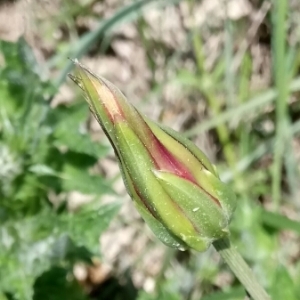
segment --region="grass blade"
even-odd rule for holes
[[[278,94],[275,89],[269,89],[261,94],[234,108],[228,110],[212,118],[201,123],[186,131],[185,134],[188,138],[196,135],[200,133],[211,129],[223,123],[227,122],[231,120],[237,120],[241,119],[246,115],[247,115],[256,109],[262,108],[268,104],[273,102],[276,98]],[[293,80],[289,86],[289,92],[295,92],[300,91],[300,77],[298,77]]]
[[[79,58],[83,56],[89,48],[94,42],[105,34],[105,33],[121,23],[128,22],[136,19],[140,16],[142,9],[151,4],[154,3],[161,7],[171,4],[175,4],[181,1],[179,0],[170,0],[162,2],[158,0],[139,0],[132,3],[122,8],[115,13],[111,18],[101,21],[98,26],[95,30],[86,34],[79,40],[70,46],[70,51],[64,55],[64,60],[68,57],[75,58]],[[54,84],[57,89],[64,81],[67,75],[73,68],[73,63],[69,60],[66,65],[61,72],[58,77]],[[58,60],[62,59],[59,56]]]
[[[146,6],[155,1],[156,0],[140,0],[132,3],[122,8],[118,11],[110,18],[100,22],[98,26],[95,30],[84,35],[82,38],[72,45],[70,47],[70,52],[65,57],[69,56],[73,58],[80,58],[96,40],[103,36],[106,32],[114,27],[121,22],[130,21],[138,16],[138,13]],[[72,70],[73,64],[71,61],[68,61],[66,65],[58,77],[55,83],[55,87],[58,88],[64,81],[68,73]]]
[[[286,52],[286,17],[288,10],[288,1],[274,1],[274,5],[272,13],[274,29],[272,39],[273,63],[273,67],[275,83],[278,93],[276,100],[276,139],[274,151],[273,173],[272,184],[272,193],[273,209],[278,210],[280,203],[281,193],[282,165],[286,142],[285,131],[288,125],[287,112],[287,101],[289,96],[289,92],[287,87],[288,73],[287,75]]]
[[[290,230],[295,231],[295,232],[300,234],[300,223],[296,221],[290,219],[280,214],[264,210],[262,210],[261,213],[262,222],[266,225],[279,230]]]

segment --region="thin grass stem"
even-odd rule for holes
[[[231,244],[229,239],[220,239],[213,243],[214,246],[224,260],[228,265],[232,271],[242,284],[251,297],[255,300],[271,300],[270,296],[267,293],[262,286],[258,281],[253,272],[243,258],[232,244]]]

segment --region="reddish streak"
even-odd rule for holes
[[[157,217],[154,211],[143,198],[138,189],[135,185],[133,181],[132,181],[134,189],[139,198],[150,214],[156,219],[157,219]]]
[[[154,136],[154,142],[156,150],[158,153],[159,159],[154,159],[159,169],[167,171],[169,171],[174,174],[179,176],[180,177],[190,181],[195,184],[197,184],[197,183],[194,177],[188,169],[169,152],[158,139]]]
[[[159,159],[156,159],[152,156],[154,160],[157,167],[161,170],[169,171],[174,174],[179,176],[195,184],[202,189],[205,193],[209,195],[214,202],[219,206],[221,206],[219,200],[202,188],[197,182],[194,177],[188,169],[170,153],[156,137],[152,134],[153,138],[153,141],[155,145],[156,150],[158,153]]]

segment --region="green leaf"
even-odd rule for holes
[[[87,300],[88,298],[84,293],[82,288],[69,271],[64,268],[60,267],[52,267],[51,269],[45,272],[38,277],[35,282],[33,288],[34,289],[33,300],[57,300],[61,299],[82,300]]]
[[[65,191],[77,191],[81,192],[85,194],[90,194],[101,195],[109,193],[114,193],[110,185],[103,177],[90,175],[86,169],[82,169],[70,164],[65,164],[62,176],[63,180],[62,184]]]
[[[244,298],[246,295],[245,289],[242,287],[236,287],[226,291],[224,291],[212,293],[209,295],[205,296],[200,299],[204,300],[239,300],[244,299]]]
[[[273,282],[271,288],[271,296],[273,300],[281,300],[286,299],[291,300],[295,300],[299,299],[297,295],[296,286],[289,274],[287,270],[284,266],[280,266],[277,270],[277,271],[273,279]]]
[[[86,125],[86,121],[88,114],[88,108],[84,103],[79,105],[77,104],[66,108],[62,107],[52,112],[55,116],[52,117],[57,118],[55,126],[54,137],[55,135],[55,145],[58,147],[66,147],[70,150],[77,152],[82,153],[98,158],[98,159],[104,156],[108,153],[109,147],[103,145],[98,142],[94,142],[91,138]]]
[[[29,111],[30,106],[34,100],[42,102],[44,92],[50,89],[50,85],[49,82],[42,82],[39,76],[40,70],[35,58],[32,50],[28,45],[25,40],[21,38],[17,43],[13,43],[0,41],[0,52],[4,56],[5,63],[4,67],[0,69],[1,74],[0,79],[0,90],[5,89],[0,93],[3,93],[5,97],[0,100],[5,99],[4,104],[9,116],[18,113],[24,114]]]
[[[99,252],[99,242],[98,238],[104,231],[107,228],[110,221],[115,215],[119,209],[120,206],[119,203],[112,203],[112,204],[101,206],[97,209],[89,210],[84,209],[77,213],[71,214],[65,214],[61,216],[59,222],[58,227],[61,232],[66,232],[72,239],[77,245],[82,245],[86,246],[89,250],[95,253]]]
[[[46,175],[59,176],[59,173],[58,173],[50,167],[46,165],[42,164],[37,164],[35,165],[31,165],[33,166],[29,167],[29,171],[31,171],[31,172],[41,176]]]
[[[22,219],[18,221],[7,221],[0,229],[0,291],[10,292],[17,299],[32,299],[32,284],[37,277],[54,264],[62,263],[70,265],[77,261],[90,262],[91,252],[99,253],[99,237],[106,229],[119,208],[119,204],[115,203],[108,205],[104,205],[92,210],[85,209],[75,214],[65,213],[59,215],[48,209],[32,217]]]
[[[263,224],[269,226],[278,230],[291,230],[296,232],[300,235],[300,222],[290,219],[280,214],[264,210],[261,210],[261,216]]]
[[[63,234],[54,242],[51,257],[53,263],[64,261],[68,263],[68,265],[73,265],[77,262],[79,261],[84,262],[87,264],[92,264],[92,259],[93,253],[88,249],[84,246],[80,246],[75,244],[73,240],[67,234]]]

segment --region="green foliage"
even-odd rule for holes
[[[72,63],[66,57],[79,58],[83,56],[98,62],[98,53],[105,63],[104,50],[111,57],[119,59],[120,69],[124,62],[133,70],[145,71],[150,90],[145,98],[164,106],[164,112],[171,106],[181,109],[179,119],[192,107],[193,112],[181,127],[189,138],[199,137],[205,132],[216,153],[215,162],[223,180],[229,183],[237,193],[239,203],[231,227],[231,237],[234,244],[250,264],[259,279],[274,299],[300,300],[300,268],[298,248],[300,228],[299,217],[299,160],[297,153],[299,147],[300,117],[299,93],[300,89],[299,65],[299,4],[295,1],[278,1],[265,11],[266,15],[261,24],[258,18],[268,6],[268,1],[249,1],[252,12],[241,19],[217,18],[231,12],[225,3],[217,7],[208,23],[202,23],[198,4],[203,6],[210,1],[180,0],[133,1],[123,6],[124,1],[113,1],[113,8],[106,4],[111,1],[72,1],[59,1],[63,5],[51,19],[49,28],[38,27],[37,40],[46,47],[45,63],[38,65],[30,48],[22,38],[16,43],[0,42],[0,300],[58,299],[98,299],[86,294],[73,277],[73,265],[78,262],[91,263],[93,256],[98,254],[99,238],[119,208],[119,204],[101,205],[101,196],[113,192],[109,181],[91,171],[97,162],[107,154],[108,148],[90,138],[87,122],[88,109],[83,101],[51,107],[50,103],[72,68]],[[115,279],[102,287],[99,299],[119,300],[126,299],[153,300],[199,300],[245,299],[245,291],[224,264],[220,263],[215,252],[211,249],[204,253],[172,252],[165,256],[158,276],[152,278],[155,282],[155,292],[136,291],[129,271],[124,284],[124,275],[117,274]],[[186,35],[176,44],[177,33],[173,36],[161,25],[158,32],[151,11],[154,6],[163,12],[163,18],[172,16],[172,10],[164,10],[169,3],[176,5]],[[111,42],[119,41],[132,43],[145,53],[148,70],[140,69],[141,62],[122,53],[114,53],[115,49]],[[73,213],[68,210],[68,194],[74,191],[84,193],[97,200]],[[182,107],[178,97],[174,103],[166,96],[174,87],[184,94]],[[108,10],[98,15],[99,3],[103,3]],[[129,37],[133,33],[127,28],[128,22],[134,29],[134,38]],[[53,48],[47,53],[49,38]],[[147,249],[138,262],[148,255]],[[129,266],[133,271],[139,263]],[[75,24],[79,15],[81,25]],[[91,31],[87,23],[93,23]],[[46,78],[51,73],[51,81]]]
[[[244,289],[240,287],[238,288],[232,288],[231,290],[224,292],[217,292],[213,293],[210,295],[203,297],[203,300],[237,300],[244,299],[246,295],[246,293]]]
[[[276,300],[283,299],[295,300],[299,299],[300,294],[296,287],[295,283],[288,272],[285,267],[281,266],[280,265],[274,275],[273,282],[271,288],[271,293],[272,299]]]
[[[42,275],[38,277],[34,284],[34,291],[33,300],[45,299],[46,300],[68,299],[81,300],[85,300],[89,298],[84,294],[82,289],[79,285],[77,281],[70,277],[66,269],[59,267],[54,267],[49,270],[43,273]],[[66,279],[68,275],[68,281]]]
[[[86,299],[82,289],[74,279],[70,280],[72,266],[79,261],[91,263],[92,255],[99,255],[99,236],[107,227],[120,206],[116,203],[107,205],[87,206],[74,213],[67,211],[67,192],[75,191],[100,197],[105,194],[113,192],[109,183],[102,176],[91,176],[88,169],[107,153],[107,147],[93,142],[87,132],[86,123],[88,108],[81,104],[75,104],[70,107],[62,105],[51,109],[49,100],[55,92],[50,82],[42,80],[38,74],[41,72],[28,45],[22,39],[16,44],[1,42],[0,49],[6,63],[0,70],[1,121],[0,126],[0,160],[1,164],[0,177],[0,266],[0,290],[10,299],[33,299]],[[49,196],[54,194],[54,200]]]

